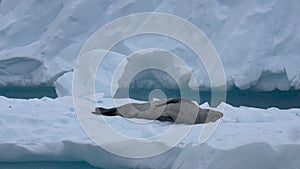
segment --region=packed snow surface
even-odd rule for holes
[[[262,109],[243,107],[233,107],[226,104],[223,112],[224,116],[215,132],[209,140],[203,144],[199,144],[199,134],[204,125],[203,124],[195,125],[191,131],[180,143],[170,150],[157,156],[137,159],[125,158],[111,154],[91,141],[80,125],[73,107],[73,101],[72,97],[63,97],[56,99],[47,98],[26,100],[18,99],[9,99],[4,97],[0,97],[0,162],[28,162],[38,161],[55,162],[59,161],[68,162],[85,161],[96,167],[107,168],[200,168],[223,169],[240,169],[238,168],[251,169],[255,168],[262,169],[293,169],[300,168],[300,109],[281,110],[274,108]],[[129,136],[139,138],[146,138],[157,134],[171,126],[171,123],[155,121],[150,123],[136,124],[122,117],[105,117],[106,122],[113,127],[116,131]],[[99,97],[99,106],[109,107],[113,106],[112,100],[108,98]],[[97,120],[99,116],[91,116],[92,120]],[[137,147],[126,147],[134,151]],[[208,108],[208,104],[205,104],[200,106]],[[101,129],[94,129],[97,131],[101,133]],[[137,102],[132,99],[131,102]]]
[[[51,85],[66,72],[72,71],[79,52],[86,40],[99,28],[109,22],[122,16],[139,12],[162,12],[172,14],[186,19],[195,25],[209,37],[219,54],[225,70],[226,78],[229,87],[236,86],[241,89],[252,88],[256,90],[270,91],[274,89],[287,90],[291,88],[300,89],[300,47],[300,18],[300,0],[270,0],[266,1],[252,0],[235,2],[231,1],[213,0],[209,1],[205,0],[187,2],[174,0],[166,1],[110,0],[99,1],[95,0],[72,0],[67,1],[63,0],[50,1],[30,0],[19,1],[13,0],[1,0],[0,5],[0,86],[14,85],[21,86],[29,86],[41,84],[47,84]],[[200,88],[210,88],[209,79],[201,62],[188,47],[173,39],[156,35],[141,35],[124,40],[111,49],[119,55],[114,57],[126,56],[138,50],[151,47],[157,47],[174,53],[182,58],[194,72]],[[165,87],[173,87],[168,82],[164,82]],[[152,81],[164,81],[157,78]]]

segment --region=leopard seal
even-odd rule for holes
[[[92,112],[93,114],[109,116],[121,116],[127,118],[136,118],[154,120],[164,121],[168,121],[180,124],[201,124],[205,123],[214,122],[223,117],[223,113],[210,109],[204,109],[200,108],[197,104],[190,100],[179,98],[172,98],[170,99],[166,99],[153,101],[145,103],[133,103],[127,104],[117,107],[112,108],[108,108],[96,107],[94,112]]]

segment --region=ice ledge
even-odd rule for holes
[[[300,117],[300,109],[280,110],[275,108],[265,109],[242,107],[237,108],[226,104],[222,121],[213,135],[206,144],[198,144],[199,134],[204,125],[195,125],[192,130],[182,142],[169,151],[158,156],[149,158],[139,159],[124,158],[111,154],[93,143],[87,136],[81,128],[74,111],[73,105],[71,97],[64,97],[56,99],[47,98],[26,100],[18,99],[11,99],[0,97],[0,135],[0,150],[0,162],[48,161],[85,161],[95,166],[105,168],[198,168],[223,169],[246,168],[283,168],[292,169],[300,167],[299,159],[300,143],[299,125]],[[132,134],[137,137],[146,137],[160,133],[162,128],[168,128],[170,123],[165,123],[159,122],[152,124],[135,125],[123,118],[119,117],[107,117],[107,122],[117,131],[127,134]],[[112,100],[107,98],[101,98],[100,106],[109,106],[113,105]],[[201,107],[208,107],[206,104]],[[99,117],[95,115],[95,120]],[[133,150],[137,147],[131,147]]]
[[[65,162],[84,161],[94,166],[104,168],[166,168],[181,168],[183,169],[188,168],[225,169],[236,169],[243,168],[247,169],[258,168],[271,169],[275,168],[279,169],[281,168],[290,169],[299,168],[300,166],[299,158],[300,144],[289,144],[272,146],[266,143],[255,143],[247,144],[231,149],[226,150],[212,147],[207,144],[198,145],[192,144],[188,144],[183,147],[176,147],[165,153],[154,157],[139,159],[135,159],[125,158],[111,154],[95,144],[89,143],[82,143],[71,141],[64,141],[60,143],[53,143],[40,146],[35,146],[35,150],[32,151],[33,147],[29,148],[13,144],[0,144],[1,151],[6,153],[0,153],[0,162],[32,162],[37,161],[56,162],[58,161]],[[43,151],[46,149],[50,150],[49,152]]]

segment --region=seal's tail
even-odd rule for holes
[[[91,112],[94,114],[100,115],[111,116],[115,116],[117,115],[116,111],[117,113],[117,109],[115,108],[110,108],[108,109],[100,107],[96,107],[98,108],[95,108],[95,112]]]

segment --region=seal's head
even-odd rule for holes
[[[212,110],[210,109],[208,112],[206,120],[206,122],[214,122],[218,120],[223,117],[223,113],[222,113],[218,111]]]

